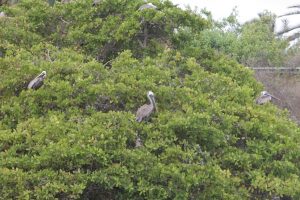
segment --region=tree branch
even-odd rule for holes
[[[287,8],[300,8],[300,5],[295,5],[294,6],[290,6]]]
[[[277,35],[281,35],[285,33],[287,33],[293,30],[300,28],[300,24],[296,24],[298,25],[295,25],[291,27],[289,27],[285,29],[278,32]]]
[[[295,12],[291,12],[281,15],[279,15],[278,18],[292,15],[300,14],[300,11],[293,11]]]
[[[143,45],[145,49],[147,47],[148,33],[148,27],[147,22],[144,27],[144,38]]]

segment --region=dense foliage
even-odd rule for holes
[[[106,0],[94,7],[91,1],[80,0],[65,4],[56,2],[52,8],[46,1],[34,0],[24,0],[11,7],[0,7],[8,16],[0,19],[0,39],[2,54],[0,58],[0,195],[3,199],[227,199],[268,199],[279,197],[300,199],[300,145],[299,128],[287,118],[287,114],[271,104],[259,106],[254,103],[255,98],[263,87],[254,80],[251,71],[209,46],[202,49],[195,48],[202,39],[200,35],[210,27],[210,22],[194,12],[181,10],[168,1],[152,1],[159,9],[137,11],[144,1]],[[135,110],[147,101],[146,93],[149,89],[155,93],[158,109],[149,120],[141,123],[135,121]],[[44,69],[48,72],[45,84],[38,90],[26,90],[27,83]],[[144,146],[135,149],[136,134],[141,136]],[[190,37],[189,32],[199,35],[198,40]]]
[[[195,35],[194,31],[185,30],[184,36],[191,38],[189,46],[184,42],[182,45],[189,56],[192,55],[195,57],[202,56],[206,54],[211,54],[212,49],[221,53],[224,53],[232,58],[237,60],[238,62],[250,67],[260,67],[281,66],[287,57],[286,49],[288,45],[287,41],[277,37],[274,34],[274,29],[275,17],[272,13],[266,12],[260,13],[259,17],[242,25],[237,20],[238,13],[235,10],[231,15],[221,21],[213,21],[213,27],[205,30]],[[203,53],[204,48],[207,52]]]

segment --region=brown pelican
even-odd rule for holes
[[[30,82],[28,85],[28,89],[35,89],[35,90],[40,88],[43,84],[43,82],[46,77],[46,71],[43,71],[43,72],[31,81]]]
[[[259,96],[256,100],[256,104],[257,104],[261,105],[271,101],[273,99],[275,99],[280,100],[280,99],[270,94],[266,91],[262,91],[260,97]]]
[[[148,91],[147,94],[147,96],[150,102],[150,104],[145,104],[138,109],[136,115],[136,121],[139,122],[140,122],[149,117],[154,110],[156,109],[156,105],[155,101],[154,94],[152,91]]]
[[[155,101],[154,94],[152,91],[148,91],[147,94],[147,96],[150,102],[150,104],[145,104],[138,109],[136,115],[136,120],[137,122],[141,122],[149,117],[154,110],[156,110],[156,105]],[[137,138],[135,143],[135,147],[137,148],[143,146],[142,140],[140,138],[138,134],[137,133]]]
[[[140,11],[142,10],[149,9],[157,9],[157,6],[156,6],[151,3],[146,3],[148,4],[145,4],[139,7],[141,8],[137,9]]]

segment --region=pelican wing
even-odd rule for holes
[[[156,9],[158,8],[154,5],[149,4],[145,4],[139,7],[141,8],[137,9],[139,10],[142,11],[140,10],[151,9]]]
[[[31,89],[32,87],[35,83],[37,78],[36,78],[32,80],[31,80],[29,84],[28,85],[28,89]]]
[[[38,77],[34,79],[29,83],[28,88],[29,89],[39,89],[43,84],[43,78],[39,77]]]
[[[145,118],[149,116],[152,112],[153,110],[153,106],[151,105],[146,104],[142,106],[138,109],[138,110],[136,114],[136,121],[140,122]]]
[[[270,101],[271,101],[272,97],[270,96],[259,96],[261,97],[257,98],[256,103],[260,105],[264,104]]]

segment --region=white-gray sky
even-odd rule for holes
[[[185,7],[187,5],[191,6],[191,8],[197,7],[199,11],[203,8],[207,8],[207,10],[211,11],[213,15],[214,19],[221,19],[227,16],[231,13],[233,8],[236,6],[239,13],[239,21],[244,22],[252,19],[253,18],[257,17],[257,14],[265,10],[270,11],[278,15],[283,14],[289,11],[293,11],[291,9],[287,9],[287,7],[293,5],[300,4],[300,0],[247,0],[249,1],[243,0],[185,0],[172,0],[174,4],[178,4],[182,7]],[[300,23],[299,19],[300,15],[296,17],[287,17],[290,22],[290,26],[296,23]],[[280,25],[280,19],[278,22],[278,28]]]

